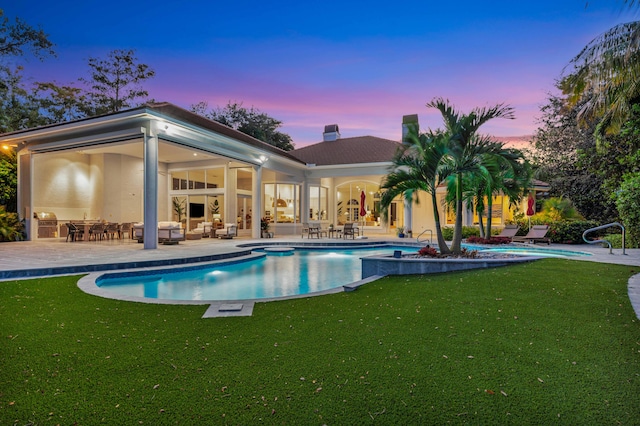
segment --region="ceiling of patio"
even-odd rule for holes
[[[168,142],[160,141],[158,151],[159,162],[166,163],[177,163],[208,160],[215,160],[226,159],[226,157],[210,153],[204,151],[173,144]],[[143,157],[143,147],[141,139],[140,140],[130,141],[100,145],[92,147],[83,147],[80,152],[84,154],[120,154],[142,159]],[[237,161],[233,161],[229,164],[233,167],[240,167],[247,165]]]

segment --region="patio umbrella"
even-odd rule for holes
[[[535,203],[535,199],[531,193],[528,195],[527,204],[527,208],[526,215],[528,216],[529,220],[529,228],[531,228],[531,218],[535,213],[535,207],[534,209]]]
[[[364,234],[364,216],[366,216],[367,212],[366,213],[365,202],[366,196],[364,191],[361,191],[360,200],[360,209],[359,214],[362,219],[363,219],[362,230],[362,234]]]

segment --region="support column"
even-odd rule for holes
[[[309,217],[310,205],[309,195],[310,189],[310,185],[307,177],[306,176],[301,187],[300,205],[301,210],[300,215],[300,223],[307,223],[313,219]]]
[[[251,228],[252,238],[260,238],[261,236],[262,201],[262,166],[253,165],[252,182],[252,226]]]
[[[143,205],[144,213],[144,249],[157,249],[158,243],[158,144],[158,138],[143,128],[144,172],[144,200]]]
[[[412,201],[407,201],[405,198],[404,203],[404,222],[405,232],[412,230],[413,223],[412,222]]]

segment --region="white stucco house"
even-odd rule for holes
[[[275,235],[299,235],[303,224],[312,221],[338,225],[358,221],[366,234],[389,233],[398,225],[413,229],[414,236],[433,227],[431,208],[425,193],[423,202],[410,206],[399,200],[391,206],[389,224],[380,221],[379,186],[400,143],[372,136],[341,138],[337,124],[325,126],[322,142],[286,152],[221,124],[202,117],[169,103],[155,103],[111,114],[0,135],[0,144],[14,147],[18,155],[18,213],[26,220],[28,239],[59,237],[64,230],[59,228],[54,235],[39,235],[36,216],[41,212],[53,212],[60,226],[69,221],[144,222],[144,248],[157,248],[157,222],[178,220],[188,232],[200,223],[214,221],[237,223],[239,235],[260,238],[260,217],[268,220]],[[494,218],[498,226],[511,216],[504,201],[495,203]],[[466,221],[473,223],[473,215],[469,214]]]

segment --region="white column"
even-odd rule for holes
[[[251,228],[252,238],[260,238],[261,236],[262,201],[262,166],[257,166],[253,165],[252,184],[252,226]]]
[[[149,132],[143,131],[144,167],[144,201],[143,205],[144,213],[144,249],[157,249],[158,241],[158,145],[158,141],[157,137]]]
[[[301,208],[300,217],[300,223],[308,223],[312,218],[309,217],[310,202],[309,198],[310,186],[308,179],[307,180],[306,176],[301,187],[301,197],[300,204]]]
[[[405,232],[409,231],[410,229],[412,232],[412,201],[407,201],[405,198],[404,203],[404,222]]]

